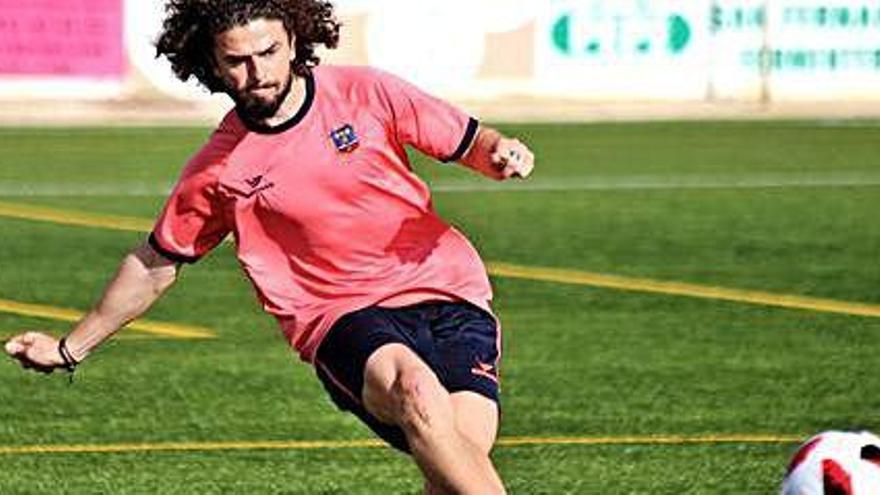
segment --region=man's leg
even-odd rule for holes
[[[456,421],[456,426],[460,434],[481,452],[488,456],[493,448],[497,435],[499,417],[497,403],[479,394],[467,391],[454,393],[450,395],[455,413]],[[442,495],[446,493],[443,489],[434,486],[430,482],[426,482],[425,491],[426,495]]]
[[[483,494],[504,493],[504,489],[488,455],[497,425],[497,413],[491,414],[485,398],[463,393],[451,396],[440,383],[433,371],[412,350],[401,344],[388,344],[381,347],[370,356],[366,363],[363,396],[364,405],[368,412],[384,422],[398,425],[405,433],[413,456],[428,481],[428,486],[442,492]],[[495,424],[484,424],[487,420]]]
[[[497,435],[499,417],[497,403],[475,392],[464,391],[454,393],[450,395],[454,407],[457,427],[460,432],[480,449],[488,454],[494,445]]]

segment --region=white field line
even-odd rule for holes
[[[128,182],[73,183],[67,182],[49,182],[29,183],[9,181],[0,181],[0,196],[11,197],[64,197],[75,196],[90,197],[113,196],[134,197],[145,196],[168,196],[173,186],[172,184],[158,183]]]
[[[880,128],[880,120],[872,119],[832,119],[822,119],[815,122],[815,124],[805,123],[803,127],[838,128],[860,128],[871,129]]]
[[[785,173],[708,175],[700,174],[601,176],[580,175],[569,177],[541,178],[540,163],[535,176],[528,181],[510,181],[502,183],[478,178],[471,180],[434,180],[431,187],[433,191],[446,193],[489,192],[574,191],[725,189],[811,188],[834,187],[869,187],[880,186],[880,165],[877,172],[850,172],[805,174]],[[124,182],[71,183],[67,182],[47,182],[31,183],[11,181],[0,181],[0,197],[59,197],[74,196],[91,197],[114,196],[130,197],[145,196],[166,196],[172,188],[171,183]]]
[[[871,187],[880,186],[880,174],[866,173],[868,174],[778,175],[704,176],[700,175],[680,176],[659,176],[645,175],[618,177],[598,176],[590,177],[586,176],[560,177],[545,180],[538,177],[524,181],[497,182],[483,181],[437,181],[432,186],[432,191],[449,193],[464,192],[601,191],[669,190],[718,189],[772,189],[795,188],[858,187]]]

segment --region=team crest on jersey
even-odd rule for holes
[[[342,153],[348,153],[356,149],[359,144],[359,139],[353,127],[349,124],[345,124],[345,125],[331,132],[330,136],[337,150]]]

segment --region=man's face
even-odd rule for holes
[[[216,35],[214,40],[215,74],[224,82],[226,91],[247,115],[257,120],[270,118],[275,115],[289,92],[292,80],[290,63],[294,57],[291,37],[280,20],[259,18],[241,26],[237,26]]]

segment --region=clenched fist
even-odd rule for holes
[[[527,178],[531,173],[534,167],[534,155],[530,149],[523,143],[517,139],[513,139],[501,138],[491,156],[491,160],[494,167],[506,178],[514,177]]]
[[[43,373],[51,373],[57,368],[66,368],[67,364],[61,355],[59,348],[59,341],[52,336],[37,332],[28,332],[14,337],[5,343],[5,349],[6,353],[19,361],[23,368],[30,369]]]

